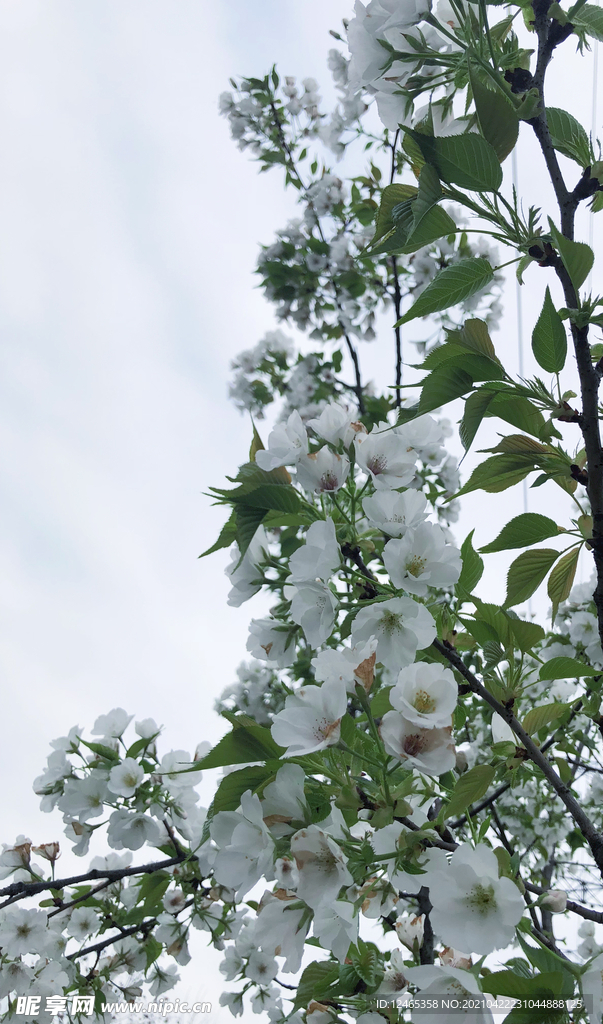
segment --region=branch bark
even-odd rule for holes
[[[587,488],[593,519],[592,549],[596,568],[597,584],[593,597],[597,610],[599,637],[603,648],[603,456],[599,426],[598,393],[601,375],[593,365],[588,340],[588,326],[580,327],[572,323],[571,331],[580,384],[582,403],[581,427],[587,459],[588,477]],[[540,112],[530,123],[539,142],[555,193],[559,209],[562,235],[570,240],[574,239],[575,211],[587,191],[579,185],[570,193],[565,183],[547,125],[544,89],[546,73],[555,48],[573,30],[570,24],[568,32],[548,16],[552,0],[537,0],[534,4],[535,28],[538,39],[538,56],[533,85],[540,93]],[[566,268],[559,259],[554,267],[562,286],[566,305],[570,310],[579,308],[579,298]]]

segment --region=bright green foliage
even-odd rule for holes
[[[498,191],[502,182],[502,172],[496,152],[486,140],[476,133],[469,133],[438,138],[431,137],[410,129],[405,129],[422,152],[425,161],[433,165],[442,181],[472,191],[483,192]]]
[[[469,258],[461,261],[440,271],[419,297],[408,312],[397,323],[403,324],[419,317],[424,317],[466,299],[486,287],[493,277],[493,271],[488,261],[482,258]]]
[[[479,126],[484,137],[495,152],[500,162],[504,161],[514,148],[519,134],[519,121],[516,110],[508,95],[499,90],[487,87],[485,83],[479,78],[474,68],[470,69],[470,82],[478,118]]]
[[[543,515],[535,513],[523,513],[513,519],[505,525],[497,539],[479,549],[483,553],[490,553],[518,547],[524,547],[558,535],[560,529],[553,520]]]
[[[559,552],[553,549],[542,548],[523,552],[510,566],[507,578],[507,591],[504,606],[509,607],[522,603],[532,596],[546,576],[549,570],[559,556]]]
[[[558,373],[564,368],[567,352],[567,338],[565,328],[553,304],[548,286],[547,286],[542,310],[534,328],[532,336],[532,348],[536,359],[541,367],[549,373]]]

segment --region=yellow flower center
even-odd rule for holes
[[[426,564],[426,559],[416,555],[407,562],[406,567],[407,572],[415,577],[419,576],[424,572]]]
[[[469,907],[484,916],[497,909],[497,905],[493,886],[483,886],[480,882],[473,888],[467,897],[466,902]]]
[[[413,703],[414,708],[421,713],[428,714],[433,712],[436,708],[436,700],[424,690],[419,690],[415,695]]]

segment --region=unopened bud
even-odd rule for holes
[[[540,900],[540,906],[545,908],[554,914],[565,912],[567,903],[567,893],[561,890],[550,890]]]

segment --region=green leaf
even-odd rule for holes
[[[234,510],[229,519],[224,525],[221,530],[218,538],[214,544],[197,557],[201,558],[207,556],[223,548],[231,546],[236,539],[236,524]]]
[[[274,484],[266,484],[249,491],[240,499],[240,503],[248,507],[292,513],[298,512],[301,507],[301,500],[299,494],[293,487]],[[238,504],[239,500],[233,497],[234,501]]]
[[[489,493],[497,493],[510,487],[520,481],[532,471],[534,467],[525,457],[516,455],[507,454],[493,456],[477,466],[469,479],[457,493],[456,497],[480,488]]]
[[[376,221],[375,234],[367,249],[372,251],[379,240],[393,231],[395,227],[392,212],[396,206],[416,197],[418,191],[415,186],[405,185],[396,183],[387,186],[381,193],[381,201]]]
[[[80,737],[80,742],[98,756],[108,761],[115,762],[120,761],[120,755],[116,751],[109,747],[97,742],[89,742]]]
[[[387,186],[383,191],[376,226],[375,234],[365,251],[365,255],[398,254],[411,253],[439,238],[450,235],[456,231],[456,224],[445,210],[438,206],[433,181],[429,185],[426,178],[424,190],[418,190],[413,186],[394,184]],[[431,171],[439,185],[439,181],[432,167]]]
[[[352,945],[349,951],[349,955],[355,970],[361,979],[370,987],[374,986],[380,963],[380,957],[376,946],[372,943],[368,943],[358,938],[357,947]]]
[[[550,231],[555,245],[567,270],[575,289],[579,290],[591,271],[594,261],[594,254],[592,249],[585,243],[572,241],[566,238],[560,233],[551,219],[549,218]]]
[[[247,550],[266,514],[266,509],[251,507],[239,503],[235,509],[236,539],[242,559]]]
[[[448,368],[444,367],[435,370],[421,383],[421,393],[418,410],[419,415],[429,412],[440,407],[470,391],[473,385],[473,379],[465,370],[453,366]]]
[[[413,217],[411,230],[414,232],[419,226],[424,216],[442,199],[442,191],[439,178],[434,167],[429,164],[425,164],[421,170],[419,178],[419,187],[417,197],[413,204],[412,213]]]
[[[374,718],[380,718],[387,712],[393,709],[390,700],[391,687],[381,686],[372,698],[371,701],[371,711]]]
[[[148,971],[151,966],[159,957],[163,951],[163,945],[155,939],[153,935],[148,935],[142,947],[146,957],[146,970]]]
[[[479,318],[472,318],[465,321],[463,325],[458,331],[448,331],[448,338],[475,354],[485,356],[500,365],[496,352],[489,333],[487,324]]]
[[[149,743],[150,739],[143,737],[134,742],[126,751],[126,757],[133,758],[137,757],[139,753],[141,753]]]
[[[564,368],[567,352],[567,338],[565,328],[562,321],[553,304],[548,286],[547,285],[543,306],[532,335],[532,349],[535,357],[540,366],[549,373],[558,373]]]
[[[560,971],[556,972],[539,974],[531,978],[527,978],[512,971],[502,971],[491,973],[481,979],[482,988],[489,993],[496,995],[519,998],[537,997],[539,993],[556,995],[560,992],[563,981],[563,976]],[[529,1010],[533,1020],[543,1020],[539,1013],[535,1018],[534,1009]]]
[[[583,168],[591,165],[591,150],[588,136],[582,125],[570,114],[563,109],[547,106],[546,111],[547,123],[553,147],[567,157],[575,161]]]
[[[517,938],[530,963],[539,971],[543,973],[561,971],[567,974],[571,980],[575,976],[580,976],[581,966],[561,957],[541,944],[535,936],[530,937],[540,944],[536,947],[527,943],[520,933],[517,933]],[[573,995],[573,983],[572,988],[568,993],[562,990],[561,994],[568,998]]]
[[[421,220],[417,227],[412,230],[402,244],[393,248],[388,244],[387,252],[395,254],[410,254],[427,245],[441,238],[446,237],[456,232],[457,226],[448,213],[442,207],[434,206],[422,216]],[[416,202],[412,202],[410,209],[414,209]]]
[[[160,905],[162,899],[171,881],[171,876],[164,871],[157,871],[145,875],[139,885],[139,900],[143,901],[147,911]]]
[[[600,669],[596,669],[575,659],[567,657],[558,657],[549,660],[540,668],[539,679],[544,680],[567,679],[599,676],[603,674]]]
[[[486,412],[487,417],[497,416],[519,429],[538,437],[540,437],[545,421],[541,412],[526,398],[507,395],[502,391],[494,395],[492,402]]]
[[[549,570],[559,556],[559,552],[553,549],[534,549],[522,553],[510,566],[507,578],[507,593],[503,607],[510,607],[526,601],[536,590],[547,574]]]
[[[554,623],[559,605],[568,598],[574,581],[580,549],[580,545],[569,550],[562,556],[550,575],[547,586],[547,591],[552,603],[552,623]]]
[[[436,138],[405,127],[406,134],[411,136],[419,147],[426,161],[435,167],[440,178],[444,181],[472,191],[498,191],[502,182],[502,172],[496,152],[482,136],[473,132],[457,135]]]
[[[280,758],[285,749],[275,743],[268,728],[256,725],[252,726],[245,726],[236,728],[221,739],[217,744],[198,764],[198,769],[206,769],[256,761],[263,761]]]
[[[474,70],[470,66],[470,80],[480,129],[485,139],[495,151],[498,160],[502,163],[515,147],[519,132],[519,120],[514,106],[511,100],[499,90],[495,91],[486,87],[478,77]]]
[[[464,413],[459,425],[459,436],[465,451],[468,451],[472,443],[491,402],[495,396],[492,392],[480,390],[474,392],[466,399]]]
[[[593,38],[603,42],[603,10],[598,6],[591,4],[586,4],[573,16],[571,20],[575,28],[585,32]]]
[[[570,705],[558,702],[554,702],[549,704],[534,708],[528,712],[521,723],[524,730],[530,735],[537,733],[541,729],[562,717],[569,710]]]
[[[524,435],[513,434],[504,436],[494,448],[486,450],[496,453],[501,453],[531,458],[536,465],[539,461],[540,457],[555,455],[554,450],[536,441],[532,438]]]
[[[493,278],[493,271],[489,262],[483,258],[467,258],[442,269],[420,295],[408,312],[397,323],[397,327],[419,317],[423,317],[455,305],[468,297],[485,288]]]
[[[235,810],[239,807],[241,795],[248,790],[254,792],[264,783],[275,776],[274,769],[258,766],[248,766],[243,769],[230,773],[223,778],[214,796],[212,804],[212,813],[215,814],[221,811]]]
[[[492,542],[479,549],[481,553],[491,553],[509,549],[528,546],[559,534],[559,528],[553,520],[543,515],[535,513],[523,513],[514,518],[504,526],[497,538]]]
[[[314,1000],[318,1001],[322,998],[327,998],[333,991],[337,991],[339,980],[339,964],[331,961],[320,961],[309,964],[304,970],[298,983],[294,1006],[307,1008],[308,1004]]]
[[[470,595],[477,585],[483,573],[484,565],[483,561],[474,549],[472,542],[474,531],[473,529],[465,539],[461,547],[462,570],[456,587]]]
[[[495,774],[495,768],[488,764],[480,764],[463,774],[456,784],[451,797],[446,808],[446,818],[456,817],[464,811],[471,804],[484,796],[492,782]]]
[[[537,624],[518,618],[510,618],[509,623],[511,632],[517,648],[524,653],[532,650],[535,645],[543,640],[545,636],[545,632],[543,628]]]

